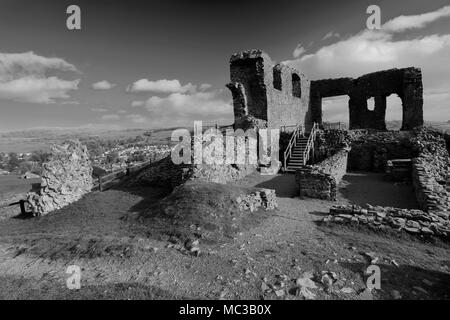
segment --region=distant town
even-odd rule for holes
[[[167,144],[152,144],[147,134],[125,139],[96,139],[91,137],[82,142],[87,146],[93,165],[94,171],[94,175],[102,175],[117,170],[135,166],[145,162],[149,162],[158,161],[170,153],[171,147]],[[50,154],[48,151],[41,150],[37,150],[32,152],[25,152],[21,153],[15,152],[0,152],[0,175],[20,175],[21,178],[27,179],[38,178],[42,171],[42,165],[48,158]]]

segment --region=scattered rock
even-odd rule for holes
[[[345,287],[340,290],[342,293],[349,294],[353,293],[356,291],[352,288],[348,287]]]
[[[395,290],[392,290],[391,293],[391,297],[392,295],[393,299],[397,300],[402,299],[402,296],[399,291]]]

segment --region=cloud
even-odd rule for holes
[[[211,88],[212,86],[213,85],[206,83],[204,83],[200,85],[199,90],[201,91],[205,91]]]
[[[338,38],[340,37],[340,34],[338,33],[336,33],[332,31],[328,32],[325,36],[324,34],[324,37],[321,39],[324,40],[335,37]]]
[[[141,115],[137,114],[131,114],[126,116],[126,118],[130,120],[134,123],[140,124],[145,123],[147,122],[147,118]]]
[[[78,89],[79,79],[75,80],[64,80],[57,77],[48,75],[51,71],[74,72],[80,73],[75,66],[60,58],[55,57],[51,58],[40,56],[30,51],[22,53],[0,53],[0,99],[10,100],[24,102],[48,104],[54,103],[61,99],[66,99],[70,98],[69,91]]]
[[[178,79],[170,80],[163,79],[161,80],[151,81],[147,79],[141,79],[136,81],[127,87],[126,91],[131,93],[148,92],[171,93],[181,93],[192,92],[196,91],[196,87],[190,83],[183,86]]]
[[[97,90],[107,90],[111,89],[117,85],[112,83],[111,83],[106,80],[103,80],[92,84],[92,89]]]
[[[298,58],[303,54],[306,52],[306,51],[302,45],[300,44],[298,44],[296,48],[295,48],[293,52],[293,56],[294,58]]]
[[[425,34],[412,38],[403,39],[399,36],[393,37],[393,33],[407,28],[411,28],[413,24],[407,20],[401,24],[395,18],[385,23],[390,27],[382,30],[363,30],[354,35],[318,49],[315,53],[303,55],[297,59],[283,62],[304,72],[311,79],[335,78],[340,77],[357,77],[367,73],[385,69],[415,66],[422,69],[424,88],[428,90],[439,90],[445,94],[450,93],[448,85],[450,78],[450,51],[450,34]],[[442,110],[442,106],[438,104],[445,102],[424,94],[424,115],[427,120],[440,119],[436,110]],[[419,22],[415,24],[416,27],[423,26],[429,21],[443,16],[449,10],[445,7],[432,14],[419,15]]]
[[[106,114],[108,115],[104,115],[100,118],[103,120],[108,121],[112,121],[119,120],[120,118],[120,116],[116,114]]]
[[[445,6],[435,11],[422,14],[418,15],[411,15],[407,16],[403,15],[392,19],[388,21],[382,26],[382,30],[389,32],[401,32],[405,31],[409,29],[415,29],[424,28],[428,24],[437,20],[444,17],[450,17],[450,6]]]
[[[218,91],[211,91],[209,92],[179,93],[173,93],[165,97],[153,96],[144,101],[134,101],[134,105],[142,105],[148,112],[148,123],[158,127],[171,126],[180,126],[184,125],[191,126],[194,120],[201,120],[207,122],[232,122],[233,116],[231,101],[226,101],[218,95]]]
[[[91,108],[91,111],[96,112],[102,113],[110,111],[108,109],[104,108]]]
[[[145,105],[145,102],[143,101],[132,101],[131,104],[132,107],[141,107]]]

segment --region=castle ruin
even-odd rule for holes
[[[349,129],[369,129],[386,130],[385,118],[387,105],[386,98],[392,94],[397,94],[402,101],[403,117],[401,130],[408,130],[423,125],[423,91],[421,70],[414,67],[381,71],[364,75],[358,78],[341,78],[310,81],[306,76],[297,70],[282,64],[275,64],[267,54],[260,50],[249,50],[233,54],[230,60],[230,83],[226,85],[232,91],[235,122],[235,127],[247,129],[247,121],[242,121],[250,117],[257,127],[278,128],[300,124],[311,127],[313,123],[322,124],[322,98],[343,95],[349,95]],[[375,103],[374,110],[369,110],[367,100],[374,97]]]

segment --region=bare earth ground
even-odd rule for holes
[[[149,237],[145,227],[127,217],[144,209],[165,195],[165,191],[157,188],[121,189],[90,193],[82,200],[45,217],[24,220],[9,218],[0,221],[0,298],[5,299],[194,299],[298,299],[298,296],[286,293],[278,298],[273,292],[265,294],[261,288],[263,277],[269,285],[283,282],[288,290],[294,287],[294,281],[305,272],[320,274],[323,270],[336,272],[339,281],[334,292],[326,292],[318,281],[318,289],[312,289],[318,299],[392,299],[399,295],[405,299],[448,299],[450,294],[450,252],[448,244],[438,242],[431,244],[408,236],[391,233],[378,234],[373,231],[339,226],[325,226],[318,223],[331,205],[349,203],[397,206],[413,208],[417,206],[410,185],[398,185],[384,181],[381,174],[351,174],[345,176],[338,201],[334,202],[297,198],[293,175],[279,175],[271,177],[254,174],[236,183],[240,186],[255,186],[273,188],[277,191],[279,208],[257,226],[224,244],[207,245],[200,243],[202,253],[196,257],[171,246],[165,241]],[[366,293],[364,270],[370,264],[364,256],[368,252],[374,252],[379,259],[381,270],[381,290],[374,290],[371,295]],[[81,290],[69,290],[66,286],[66,268],[71,264],[82,267]],[[355,289],[352,294],[339,291],[342,287]]]
[[[4,207],[9,204],[25,198],[26,193],[31,190],[32,184],[40,182],[40,178],[36,179],[19,179],[19,175],[5,175],[0,177],[0,221],[4,219],[13,217],[13,216],[17,215],[18,206],[8,207]]]

